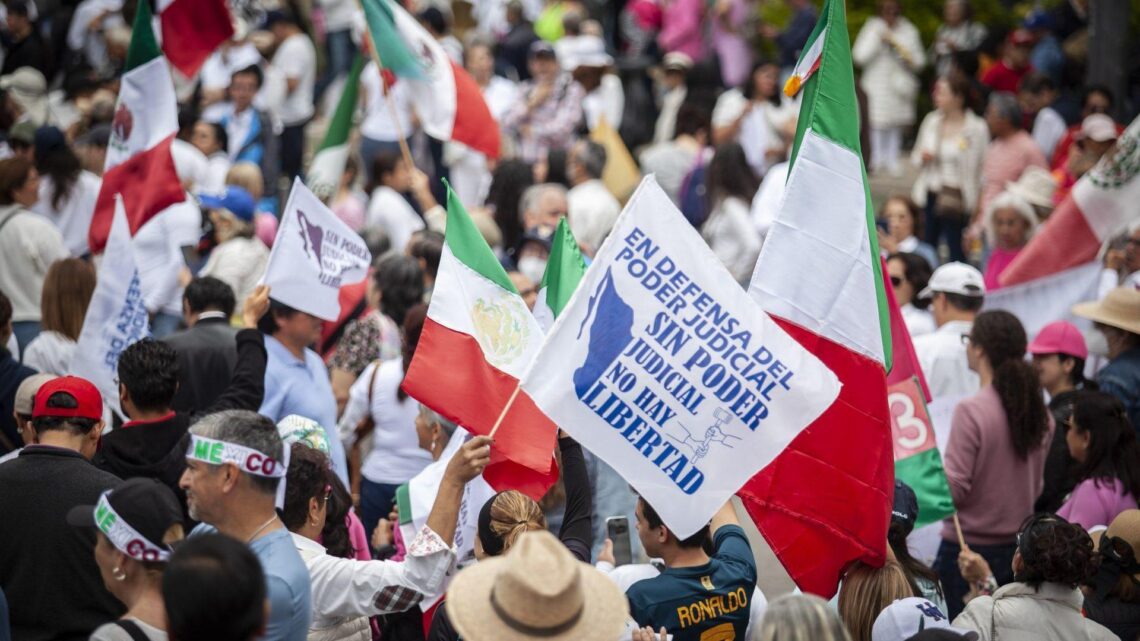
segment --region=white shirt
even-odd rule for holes
[[[601,180],[592,179],[570,189],[567,194],[568,208],[568,221],[575,238],[587,248],[590,255],[596,252],[612,228],[621,210],[620,205]]]
[[[492,116],[498,123],[519,99],[520,92],[517,84],[501,76],[493,75],[487,85],[481,89]]]
[[[24,209],[18,205],[0,206],[0,223],[10,215],[14,216],[0,231],[0,290],[8,296],[12,305],[14,322],[27,321],[39,321],[41,317],[40,305],[43,281],[52,262],[70,257],[61,235],[54,225],[39,215]]]
[[[763,240],[774,221],[784,194],[790,163],[782,162],[769,168],[762,181],[758,190],[751,203],[751,214],[753,223]]]
[[[197,245],[201,231],[201,212],[193,198],[187,195],[184,202],[170,206],[141,227],[134,237],[133,244],[146,308],[152,313],[161,312],[181,316],[182,288],[179,281],[180,270],[185,264],[182,247]]]
[[[414,424],[419,410],[419,403],[410,397],[399,400],[397,390],[404,377],[402,360],[390,360],[381,363],[375,377],[371,407],[368,403],[369,387],[376,364],[372,363],[364,370],[350,389],[349,398],[338,426],[341,434],[349,433],[358,422],[370,412],[375,424],[372,441],[372,449],[367,455],[361,467],[361,475],[373,483],[396,484],[406,483],[432,462],[431,454],[420,448]]]
[[[389,238],[391,248],[402,253],[414,232],[424,229],[425,225],[423,220],[400,193],[387,186],[381,186],[373,191],[366,216],[365,226],[382,228]]]
[[[354,619],[402,611],[389,606],[401,589],[420,595],[419,599],[407,594],[415,603],[441,590],[455,560],[455,551],[426,525],[408,545],[408,553],[403,561],[365,561],[330,556],[321,544],[295,533],[291,533],[296,548],[309,570],[312,593],[312,617],[310,632],[342,626]],[[364,629],[369,627],[365,620]]]
[[[393,123],[391,110],[383,93],[381,77],[374,63],[369,62],[361,72],[360,81],[365,97],[365,115],[360,127],[361,134],[366,138],[383,141],[397,141],[401,134],[406,137],[412,135],[412,101],[408,89],[408,83],[399,81],[389,88],[397,116],[399,128]]]
[[[233,162],[240,153],[249,135],[255,113],[254,109],[251,107],[240,113],[232,113],[229,118],[225,126],[227,134],[228,154],[230,161]]]
[[[207,161],[207,167],[204,179],[198,184],[199,192],[207,194],[219,195],[225,191],[226,185],[226,177],[232,164],[226,152],[217,152],[209,157]]]
[[[213,276],[224,282],[233,289],[239,307],[253,291],[265,271],[269,255],[269,251],[261,240],[255,237],[251,238],[235,237],[224,242],[213,249],[205,265],[200,271],[199,276]]]
[[[40,332],[25,348],[23,354],[23,364],[42,373],[63,376],[70,372],[70,365],[76,345],[75,341],[57,332],[48,330]]]
[[[929,311],[920,309],[909,303],[901,306],[900,311],[907,329],[912,339],[916,337],[932,333],[935,331],[936,327],[932,316]]]
[[[622,120],[624,108],[624,91],[620,79],[614,74],[604,74],[598,87],[583,97],[582,106],[588,128],[592,131],[604,116],[607,124],[615,131],[619,129]]]
[[[675,137],[676,118],[680,108],[687,96],[687,88],[683,84],[666,92],[662,97],[660,113],[656,122],[653,142],[658,144],[670,141]]]
[[[327,33],[350,30],[352,27],[360,6],[353,0],[318,0],[317,4],[322,7],[324,14],[325,29]]]
[[[208,168],[208,158],[191,143],[175,138],[172,142],[171,153],[179,179],[185,187],[191,191],[197,191],[199,184],[206,179]]]
[[[969,369],[966,352],[961,336],[969,333],[972,327],[972,321],[950,321],[938,328],[932,333],[917,337],[913,341],[916,354],[933,398],[965,396],[977,392],[980,386],[978,375]]]
[[[81,256],[89,252],[88,233],[101,185],[101,178],[85,170],[80,172],[77,180],[68,193],[64,195],[57,208],[52,205],[52,195],[54,191],[54,184],[52,178],[46,175],[42,176],[39,188],[39,200],[31,210],[43,216],[53,223],[59,230],[65,245],[72,256]]]
[[[204,90],[214,90],[225,89],[229,87],[233,73],[251,66],[259,65],[264,61],[253,43],[243,43],[225,48],[219,48],[207,58],[200,71],[199,76]]]
[[[284,126],[293,126],[301,124],[311,118],[314,112],[313,95],[316,73],[316,52],[311,40],[303,32],[291,36],[281,43],[273,57],[272,66],[287,79],[295,79],[300,80],[293,92],[286,95],[276,111],[280,120]]]
[[[1067,131],[1066,123],[1057,111],[1050,107],[1045,107],[1039,111],[1034,120],[1032,136],[1044,155],[1047,161],[1051,161],[1056,145]]]
[[[710,214],[701,229],[701,235],[738,283],[747,285],[752,275],[762,244],[761,238],[750,220],[748,203],[736,197],[727,197]]]

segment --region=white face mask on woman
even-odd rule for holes
[[[537,286],[540,282],[545,272],[547,263],[547,259],[531,255],[527,255],[518,259],[517,263],[518,271],[528,278]]]

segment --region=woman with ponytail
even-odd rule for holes
[[[1026,360],[1027,335],[1017,318],[1005,311],[988,311],[978,315],[969,334],[963,334],[970,369],[979,375],[981,390],[960,402],[953,413],[951,434],[944,455],[944,467],[966,544],[989,563],[999,586],[1012,580],[1011,562],[1016,548],[1015,538],[1023,519],[1033,512],[1034,502],[1042,490],[1044,464],[1054,424],[1044,401],[1037,373]],[[936,562],[951,619],[961,612],[969,586],[959,572],[960,545],[955,524],[947,518]]]
[[[1082,391],[1074,398],[1072,414],[1069,421],[1063,427],[1070,454],[1077,463],[1072,477],[1076,484],[1072,492],[1058,511],[1058,515],[1087,529],[1097,526],[1108,526],[1120,512],[1138,507],[1136,497],[1140,495],[1140,446],[1121,402],[1113,396],[1102,392]]]

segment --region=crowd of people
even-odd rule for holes
[[[927,559],[908,543],[920,514],[914,489],[896,482],[885,566],[850,565],[832,603],[808,594],[765,595],[763,568],[731,502],[697,533],[680,538],[622,477],[563,432],[558,436],[558,483],[539,502],[513,489],[469,505],[491,456],[491,438],[472,435],[400,389],[420,338],[443,252],[447,179],[528,306],[534,306],[559,221],[565,218],[587,261],[602,247],[634,185],[616,174],[652,175],[737,281],[747,288],[784,194],[801,103],[783,89],[820,16],[813,0],[778,2],[775,20],[754,0],[513,0],[400,2],[478,86],[502,137],[501,158],[424,133],[414,92],[369,57],[367,29],[358,0],[230,0],[235,32],[191,78],[174,71],[179,131],[170,149],[186,198],[137,229],[132,239],[151,336],[125,347],[118,356],[115,399],[74,374],[73,361],[100,275],[88,238],[114,129],[124,127],[115,105],[139,0],[4,0],[0,45],[0,639],[130,641],[401,639],[851,640],[1140,638],[1140,217],[1103,244],[1098,291],[1067,302],[1072,312],[1031,333],[1023,317],[987,307],[987,297],[1005,288],[1002,275],[1084,175],[1113,154],[1136,105],[1107,87],[1083,83],[1089,59],[1089,0],[1064,0],[981,24],[966,0],[946,0],[938,30],[927,34],[907,18],[911,3],[883,0],[857,27],[852,47],[864,161],[876,191],[877,244],[931,398],[954,405],[941,457],[956,516],[942,523],[936,553]],[[304,174],[360,55],[364,57],[348,159],[336,188],[319,195],[376,257],[366,281],[341,288],[339,318],[328,322],[278,301],[263,281],[289,185]],[[394,508],[409,482],[437,462],[444,470],[422,527]],[[462,527],[475,519],[473,550],[461,552]]]

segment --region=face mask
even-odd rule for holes
[[[1109,347],[1107,338],[1103,332],[1099,330],[1094,330],[1085,334],[1087,344],[1087,348],[1090,356],[1097,356],[1106,357],[1109,352]]]
[[[524,256],[518,260],[518,271],[537,285],[541,280],[545,272],[547,260],[536,256]]]

